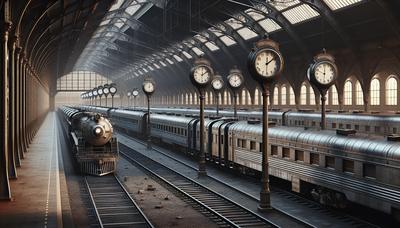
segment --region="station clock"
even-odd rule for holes
[[[144,92],[147,96],[149,96],[153,94],[155,90],[155,84],[154,80],[150,78],[146,78],[143,83],[142,88]]]
[[[314,61],[310,66],[307,71],[307,76],[310,82],[313,84],[322,92],[326,90],[336,82],[338,74],[338,69],[335,63],[334,57],[330,54],[326,53],[324,49],[323,53],[319,54],[314,57]]]
[[[202,57],[196,60],[195,59],[194,66],[191,68],[190,73],[190,77],[192,84],[198,88],[203,88],[207,87],[213,78],[214,74],[214,72],[211,66],[211,63],[206,59]]]
[[[279,49],[279,44],[276,42],[267,38],[265,38],[255,43],[255,47],[250,53],[248,57],[247,66],[248,64],[248,69],[253,79],[259,82],[267,82],[272,81],[277,79],[283,70],[284,66],[284,60],[282,55]]]
[[[219,91],[223,88],[224,84],[224,82],[222,78],[222,76],[217,73],[214,77],[212,81],[211,82],[212,87],[215,91]]]
[[[132,96],[134,97],[138,96],[139,92],[137,89],[134,89],[132,92]]]
[[[232,90],[237,90],[242,86],[244,82],[244,78],[241,71],[235,66],[234,67],[234,68],[230,70],[228,77],[227,75],[228,84]]]

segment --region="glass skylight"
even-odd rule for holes
[[[200,35],[195,35],[194,37],[202,43],[208,42],[206,41],[208,40],[204,37]]]
[[[273,3],[269,3],[272,5],[278,10],[280,11],[288,8],[292,6],[300,3],[300,1],[298,0],[293,0],[293,1],[285,3],[278,3],[280,2]]]
[[[237,30],[239,28],[243,27],[243,24],[239,21],[233,18],[231,18],[225,21],[228,25],[230,25],[233,29]]]
[[[313,18],[319,15],[318,12],[317,12],[308,5],[304,4],[301,5],[283,12],[282,14],[293,24],[294,24]]]
[[[237,31],[241,37],[242,37],[246,40],[253,38],[258,36],[258,34],[246,27],[245,27],[241,29],[240,29]]]
[[[263,15],[255,11],[251,10],[246,10],[246,13],[250,16],[256,21],[258,21],[265,18]]]
[[[182,62],[183,61],[182,58],[181,58],[177,55],[173,55],[173,56],[178,62]]]
[[[110,19],[108,19],[103,21],[100,23],[100,27],[101,26],[108,24],[110,21]]]
[[[329,7],[330,9],[335,10],[340,9],[354,4],[364,1],[362,0],[323,0]]]
[[[225,35],[221,37],[220,36],[221,41],[227,46],[230,46],[237,43],[232,39]]]
[[[268,19],[261,20],[259,23],[260,25],[265,31],[270,32],[271,32],[281,29],[281,28],[274,20],[267,18]]]
[[[132,16],[141,6],[140,4],[134,4],[136,5],[132,5],[126,8],[125,11],[126,13]]]
[[[175,63],[168,58],[165,58],[168,63],[172,65],[173,64]]]
[[[192,48],[193,52],[194,52],[199,56],[204,54],[204,52],[199,49],[200,48],[194,47]]]
[[[164,63],[165,62],[160,61],[160,64],[164,67],[168,66]]]
[[[158,69],[160,69],[160,66],[158,64],[154,63],[152,64]]]
[[[185,51],[182,51],[182,52],[185,56],[186,58],[191,59],[192,57],[190,54]]]
[[[209,50],[210,49],[212,51],[220,50],[218,49],[220,48],[211,42],[208,42],[206,43],[205,44]]]
[[[110,12],[120,8],[124,1],[125,0],[117,0],[116,3],[114,3],[111,7],[109,11],[110,11]]]

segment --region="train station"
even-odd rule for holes
[[[396,0],[47,0],[0,0],[1,60],[0,95],[0,227],[8,228],[141,227],[207,228],[220,227],[316,227],[320,228],[375,227],[400,227],[400,1]]]

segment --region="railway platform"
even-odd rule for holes
[[[12,201],[0,201],[0,227],[5,227],[9,228],[16,227],[20,228],[25,227],[73,227],[71,213],[62,160],[59,148],[59,136],[56,121],[56,112],[49,112],[29,147],[21,166],[18,170],[18,178],[11,181],[12,197]]]

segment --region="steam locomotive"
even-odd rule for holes
[[[118,145],[116,137],[113,136],[113,128],[108,119],[97,113],[80,111],[69,107],[59,107],[59,112],[62,117],[65,127],[68,132],[69,137],[72,148],[71,149],[76,160],[79,165],[82,174],[86,174],[100,176],[115,172],[118,156]]]

